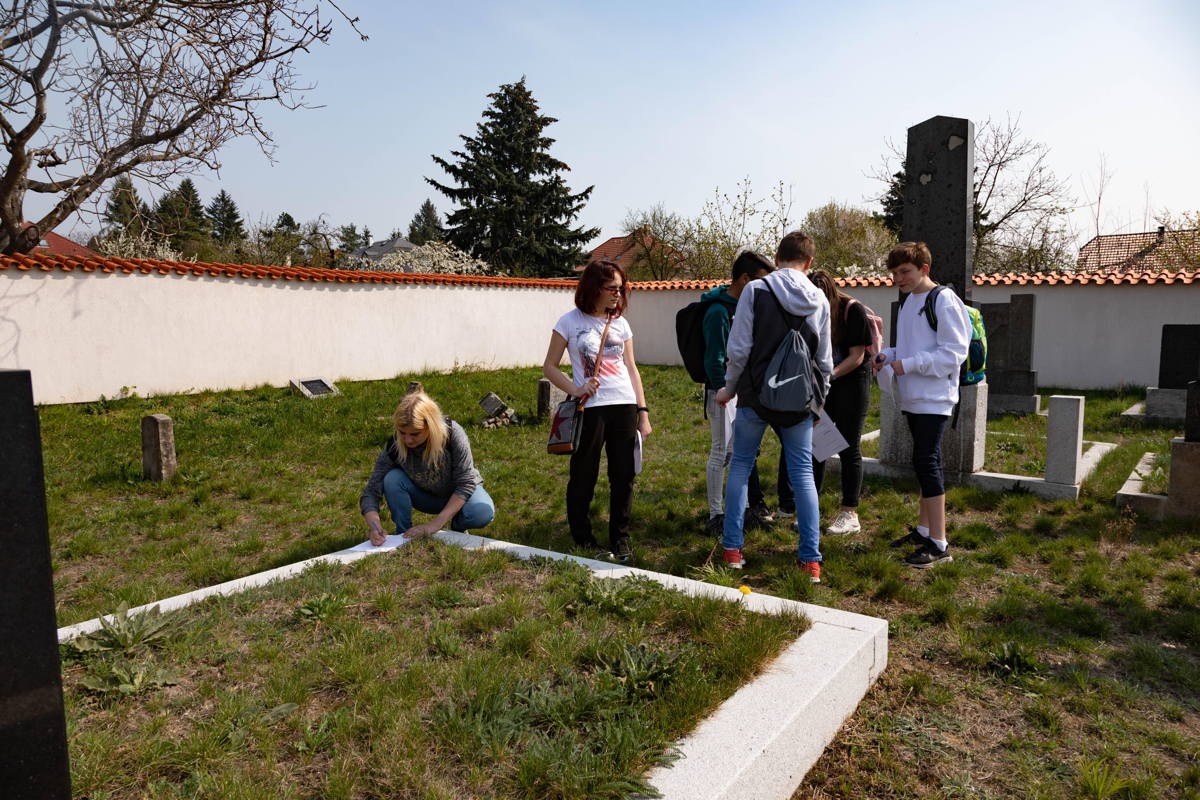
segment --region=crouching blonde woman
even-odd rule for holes
[[[421,390],[406,395],[396,408],[393,418],[394,433],[376,460],[374,468],[360,499],[360,510],[370,530],[370,542],[377,546],[384,543],[386,536],[380,517],[380,497],[385,497],[397,533],[409,538],[425,536],[447,528],[458,531],[482,528],[494,520],[494,503],[484,488],[480,474],[474,466],[471,448],[464,429],[457,423],[444,416],[436,402]],[[428,522],[413,526],[412,515],[413,509],[436,516]]]

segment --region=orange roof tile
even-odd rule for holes
[[[575,289],[576,279],[547,279],[383,272],[301,267],[107,258],[102,256],[72,257],[33,252],[27,255],[0,255],[0,270],[39,271],[47,272],[52,270],[133,274],[170,274],[236,278],[344,283],[417,284],[460,285],[562,289]],[[1133,270],[1123,272],[1113,271],[1034,274],[1012,273],[974,276],[974,285],[1145,284],[1200,283],[1200,270],[1162,271]],[[704,280],[631,281],[631,286],[640,291],[703,290],[727,283],[727,280]],[[888,277],[864,277],[838,280],[844,287],[881,287],[892,285]]]

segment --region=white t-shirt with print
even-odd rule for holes
[[[618,317],[611,322],[597,373],[601,384],[596,395],[588,399],[586,407],[636,403],[636,398],[624,360],[625,343],[632,339],[631,327],[624,317]],[[608,319],[593,317],[575,308],[563,315],[553,327],[566,341],[571,365],[572,377],[576,386],[582,386],[593,372],[601,336]]]

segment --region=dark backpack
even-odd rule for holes
[[[766,409],[779,412],[808,414],[821,407],[825,401],[824,380],[817,368],[808,344],[801,331],[808,318],[791,315],[785,310],[769,283],[764,282],[789,330],[777,346],[757,389],[757,399],[759,404]],[[797,325],[792,320],[799,320]]]
[[[972,385],[983,381],[986,376],[986,365],[988,345],[986,332],[981,312],[974,307],[965,306],[973,329],[969,344],[967,358],[960,367],[960,385]],[[944,285],[937,285],[927,294],[922,311],[932,329],[936,332],[939,328],[936,313],[936,297],[943,291],[950,288]],[[904,295],[900,302],[901,308],[908,295]]]
[[[704,361],[706,348],[703,330],[703,322],[706,312],[716,300],[698,300],[679,310],[676,315],[676,328],[677,346],[686,370],[694,382],[705,383],[707,379]]]

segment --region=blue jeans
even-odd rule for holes
[[[801,561],[822,561],[819,546],[820,535],[818,498],[813,478],[811,448],[812,440],[812,419],[807,419],[796,425],[779,429],[783,453],[782,458],[786,461],[788,477],[794,490],[797,529],[799,536],[797,559]],[[734,423],[733,448],[726,491],[725,505],[726,511],[722,545],[727,549],[741,549],[744,542],[743,515],[747,505],[747,482],[764,433],[768,426],[748,405],[738,407]]]
[[[395,468],[385,475],[383,483],[384,494],[398,535],[412,527],[412,513],[414,509],[435,515],[441,512],[451,496],[437,496],[417,486],[401,468]],[[493,520],[495,513],[494,503],[481,483],[451,522],[450,529],[460,531],[482,528]]]

